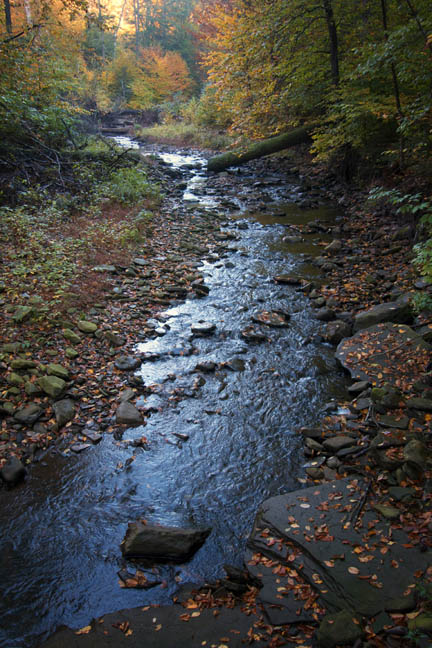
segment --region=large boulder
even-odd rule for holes
[[[355,317],[353,330],[356,332],[373,326],[380,323],[389,322],[404,324],[411,323],[413,318],[412,309],[410,303],[406,300],[400,300],[395,302],[383,303],[375,306],[369,310],[359,312]]]
[[[181,562],[190,558],[203,544],[210,533],[212,529],[186,529],[145,524],[141,521],[130,523],[121,547],[123,555],[128,558],[150,558],[158,562],[163,561],[170,561]]]

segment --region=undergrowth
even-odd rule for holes
[[[229,147],[233,140],[230,136],[225,133],[199,127],[195,125],[182,122],[175,122],[171,123],[166,123],[146,128],[136,127],[136,136],[147,141],[154,141],[175,144],[179,146],[192,146],[204,149],[217,150],[221,150]]]
[[[0,206],[0,251],[3,261],[0,277],[3,298],[8,300],[10,307],[27,299],[30,294],[41,299],[44,306],[38,309],[41,317],[53,307],[60,308],[74,302],[85,303],[97,289],[102,279],[95,280],[91,268],[98,264],[127,260],[133,251],[152,234],[152,220],[161,200],[159,187],[150,181],[142,163],[118,150],[107,151],[103,145],[92,142],[90,147],[80,152],[79,161],[74,161],[75,193],[66,190],[62,193],[51,194],[39,185],[29,186],[23,182],[13,204]]]

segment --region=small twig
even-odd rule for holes
[[[366,486],[365,490],[361,499],[357,506],[357,508],[353,510],[350,517],[350,521],[354,527],[356,525],[359,517],[364,507],[367,500],[368,495],[372,485],[372,481],[369,481]]]

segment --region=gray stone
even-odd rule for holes
[[[352,332],[352,326],[348,323],[341,320],[335,320],[328,324],[323,334],[323,339],[331,344],[336,345],[340,343],[343,339],[349,337]]]
[[[356,332],[373,326],[380,323],[388,322],[406,324],[411,322],[413,317],[411,305],[402,299],[401,301],[391,302],[380,304],[367,311],[362,311],[355,316],[353,331]]]
[[[35,403],[31,403],[23,408],[17,411],[14,416],[20,422],[30,427],[38,420],[43,413],[43,410]]]
[[[426,412],[432,412],[432,400],[430,399],[418,397],[415,397],[408,400],[406,404],[408,408]]]
[[[11,457],[3,467],[0,471],[0,476],[3,481],[10,485],[14,485],[23,480],[27,473],[26,469],[22,462],[16,457]]]
[[[58,430],[65,425],[65,424],[74,419],[75,415],[75,407],[73,401],[69,399],[64,399],[54,403],[53,407],[56,418]]]
[[[355,383],[348,387],[348,392],[352,394],[359,394],[368,389],[370,385],[370,381],[359,381]]]
[[[45,393],[53,398],[56,398],[61,395],[67,386],[65,381],[55,376],[46,376],[39,379],[38,382],[44,393]]]
[[[126,338],[123,337],[118,334],[111,331],[106,331],[105,333],[105,337],[109,343],[113,346],[122,346],[126,343]]]
[[[24,387],[25,391],[28,396],[33,397],[41,395],[43,393],[40,387],[35,383],[28,381],[26,381]]]
[[[422,442],[416,439],[411,439],[404,448],[404,459],[406,463],[418,473],[420,477],[427,468],[428,458],[428,449]]]
[[[341,251],[342,247],[342,243],[339,239],[334,239],[332,242],[325,247],[325,251],[330,254],[336,254]]]
[[[69,373],[67,369],[62,366],[58,364],[52,363],[51,363],[47,365],[46,370],[48,375],[55,376],[62,379],[66,381],[69,380]]]
[[[103,272],[112,273],[116,273],[116,267],[113,265],[101,265],[93,267],[93,271],[100,273],[105,273]]]
[[[83,320],[79,320],[77,324],[78,329],[82,332],[86,334],[92,334],[96,332],[98,327],[95,323]]]
[[[99,433],[93,430],[85,429],[81,432],[85,437],[91,440],[93,444],[95,444],[99,443],[102,439],[102,434]]]
[[[337,646],[346,644],[353,645],[357,640],[362,638],[363,634],[359,619],[355,619],[350,611],[344,610],[341,612],[324,616],[316,633],[316,637],[320,648],[333,648]]]
[[[135,406],[128,402],[121,403],[116,412],[116,420],[117,424],[126,425],[132,427],[142,425],[143,421],[142,415]]]
[[[391,498],[397,501],[406,501],[411,499],[415,496],[416,492],[413,488],[397,486],[393,486],[389,488],[389,494]]]
[[[320,321],[327,322],[329,322],[336,319],[336,316],[334,311],[326,307],[322,308],[320,308],[315,314],[315,318]]]
[[[182,562],[190,558],[202,545],[210,533],[211,529],[184,529],[172,527],[157,526],[140,522],[130,523],[121,547],[123,555],[128,558],[143,558],[152,559],[157,562],[168,561]]]
[[[137,369],[141,364],[141,359],[136,357],[130,356],[119,356],[114,363],[116,368],[122,371],[131,371]]]
[[[65,328],[63,331],[63,335],[67,341],[68,340],[71,344],[75,345],[81,342],[81,337],[69,328]]]
[[[122,402],[126,402],[130,400],[135,397],[136,391],[131,388],[127,388],[121,392],[119,396],[119,401]]]
[[[324,440],[323,444],[326,450],[336,453],[346,448],[349,448],[356,445],[356,441],[352,438],[344,435],[338,435]]]
[[[77,454],[78,454],[91,447],[91,444],[87,443],[78,443],[76,444],[75,444],[70,447],[71,451]]]

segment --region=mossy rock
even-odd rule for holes
[[[47,374],[51,376],[55,376],[62,379],[66,381],[69,380],[69,373],[67,369],[62,366],[58,364],[53,363],[49,363],[46,368]]]
[[[60,378],[55,376],[46,376],[39,379],[38,383],[44,392],[45,393],[53,398],[56,398],[62,394],[66,387],[66,382]]]
[[[25,382],[23,377],[14,372],[12,372],[8,377],[7,382],[11,385],[17,386],[21,386]]]
[[[82,320],[77,323],[77,325],[78,329],[82,332],[86,334],[92,334],[96,332],[98,327],[95,323],[83,320]]]
[[[347,644],[352,645],[364,635],[358,621],[353,614],[346,610],[340,612],[335,614],[327,615],[323,618],[317,631],[316,636],[320,648],[334,648],[335,646]]]
[[[75,345],[80,343],[81,341],[81,337],[69,328],[65,328],[63,331],[63,335],[67,341],[68,340],[71,344]]]

